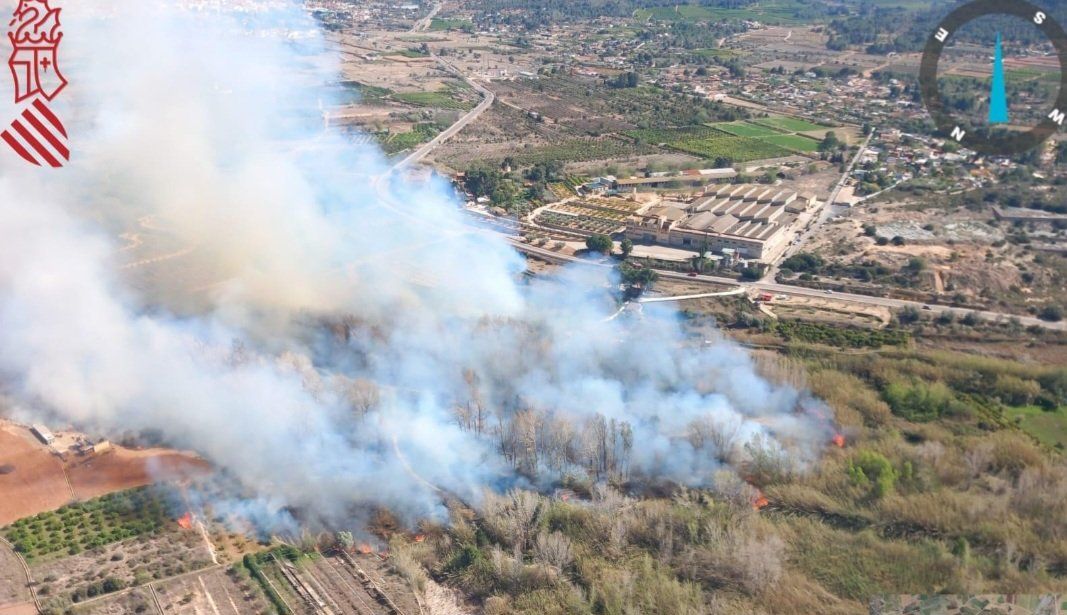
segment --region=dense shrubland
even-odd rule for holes
[[[787,354],[761,353],[757,361],[768,377],[808,387],[831,406],[847,442],[846,448],[829,447],[820,461],[803,472],[785,471],[771,460],[746,455],[741,474],[719,472],[714,490],[690,490],[668,485],[638,485],[572,476],[553,496],[525,491],[486,495],[476,511],[456,504],[449,525],[424,528],[428,538],[419,544],[396,539],[391,546],[394,560],[417,586],[431,577],[460,589],[491,613],[848,613],[861,611],[871,594],[923,592],[1030,592],[1067,589],[1067,515],[1057,514],[1067,497],[1067,466],[1061,452],[1041,445],[1007,417],[1014,405],[1041,403],[1055,416],[1067,403],[1067,368],[944,352],[901,348],[876,352],[835,351],[823,346],[793,346]],[[693,427],[691,438],[722,438],[722,432]]]

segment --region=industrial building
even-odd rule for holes
[[[613,189],[620,191],[644,188],[665,188],[673,185],[682,186],[703,185],[713,182],[732,179],[738,175],[737,171],[732,168],[723,168],[719,169],[696,169],[677,172],[662,172],[652,173],[643,177],[619,178],[610,178]]]
[[[702,197],[690,203],[663,202],[649,207],[632,216],[627,224],[626,235],[635,242],[658,244],[701,252],[721,253],[730,249],[743,258],[754,260],[771,260],[785,248],[789,228],[801,213],[819,203],[814,195],[799,195],[796,191],[776,186],[741,184],[733,184],[709,188]]]
[[[47,427],[39,424],[35,424],[31,426],[31,431],[43,444],[50,445],[54,443],[55,437]]]

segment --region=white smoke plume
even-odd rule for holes
[[[740,444],[756,437],[801,465],[812,458],[830,435],[824,420],[799,409],[802,393],[761,380],[746,352],[724,341],[699,347],[689,344],[670,311],[604,321],[613,310],[600,272],[569,270],[555,282],[520,283],[522,260],[502,239],[468,227],[443,182],[412,186],[388,174],[379,152],[325,132],[317,108],[338,71],[320,33],[298,5],[244,1],[242,8],[190,9],[149,2],[121,0],[105,3],[63,3],[69,86],[58,104],[73,137],[73,165],[58,172],[32,169],[10,154],[0,157],[0,383],[25,412],[111,433],[150,430],[165,434],[168,443],[197,451],[239,481],[259,512],[298,510],[333,523],[345,523],[357,508],[388,506],[409,520],[442,512],[437,486],[473,500],[483,488],[547,483],[567,472],[622,473],[706,486],[722,463],[743,460]],[[132,268],[120,235],[146,228],[169,261]],[[734,435],[727,452],[721,439],[693,439],[694,425],[711,425]]]

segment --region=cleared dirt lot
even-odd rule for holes
[[[162,449],[132,450],[114,446],[110,452],[99,455],[80,456],[67,453],[65,462],[47,446],[37,440],[26,427],[0,419],[0,528],[22,518],[58,508],[71,501],[88,499],[109,493],[160,482],[182,479],[206,473],[211,469],[209,464],[191,454]]]
[[[211,469],[208,463],[189,454],[160,449],[137,451],[117,448],[110,453],[85,459],[77,459],[68,465],[67,472],[74,491],[78,499],[88,499],[116,491],[124,490],[157,482],[181,480],[207,473]]]
[[[67,483],[61,461],[23,427],[0,421],[0,526],[6,525],[18,519],[59,507],[71,500],[73,495]]]

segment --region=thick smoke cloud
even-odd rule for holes
[[[411,519],[442,512],[437,486],[472,499],[484,488],[547,483],[564,472],[596,468],[705,486],[723,461],[743,461],[740,443],[760,437],[769,451],[785,446],[799,464],[813,457],[828,435],[822,420],[797,410],[801,393],[763,381],[745,352],[723,341],[697,348],[686,342],[673,314],[663,310],[612,320],[604,273],[570,270],[553,282],[520,283],[521,259],[503,240],[468,227],[443,182],[413,185],[388,174],[379,153],[325,132],[316,111],[337,71],[316,28],[298,8],[284,3],[242,4],[256,10],[189,10],[147,2],[64,4],[71,86],[63,110],[74,139],[73,165],[59,172],[33,170],[7,155],[0,170],[0,382],[22,412],[108,432],[159,430],[172,445],[196,450],[242,484],[251,515],[289,510],[344,524],[356,509],[384,505]],[[150,225],[182,256],[157,265],[130,268],[120,235]],[[693,426],[710,424],[736,435],[737,451],[693,439]]]

